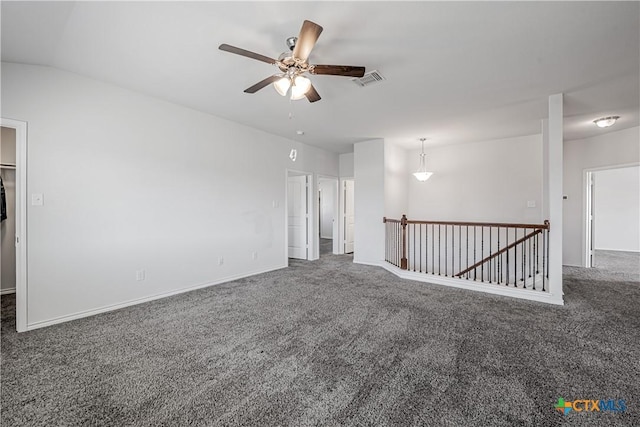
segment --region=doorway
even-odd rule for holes
[[[640,165],[624,165],[623,166],[586,170],[585,176],[585,266],[623,273],[640,274],[640,204]]]
[[[9,196],[7,207],[7,219],[1,222],[2,229],[2,261],[0,269],[1,279],[0,288],[4,293],[15,292],[16,304],[16,328],[19,333],[27,330],[27,267],[26,204],[27,126],[26,122],[2,118],[0,123],[2,128],[2,147],[0,147],[0,163],[2,163],[2,176],[5,186],[5,199]],[[8,221],[11,214],[13,221]]]
[[[291,171],[287,171],[287,228],[287,258],[307,260],[311,258],[310,250],[312,242],[310,229],[312,228],[312,222],[310,221],[311,203],[310,190],[313,176],[304,172]]]
[[[319,245],[318,252],[320,256],[339,253],[339,246],[340,242],[338,226],[338,179],[333,177],[318,176],[318,194],[317,198],[318,204],[318,210],[317,214],[318,220],[318,239]]]

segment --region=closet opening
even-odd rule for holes
[[[16,320],[16,331],[21,332],[26,331],[28,323],[27,314],[27,242],[26,229],[27,191],[26,187],[27,143],[27,122],[1,118],[0,151],[0,178],[2,178],[3,195],[2,200],[2,212],[0,224],[0,295],[4,298],[15,298]]]

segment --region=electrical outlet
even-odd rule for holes
[[[535,208],[536,206],[536,202],[534,201],[527,201],[527,207],[530,208]]]
[[[255,252],[252,252],[252,258],[253,260],[257,260],[258,256],[257,252],[253,251]]]
[[[145,270],[137,270],[136,273],[136,279],[137,281],[141,281],[145,280]]]
[[[224,264],[224,257],[220,256],[219,258],[218,256],[218,265],[220,266]]]

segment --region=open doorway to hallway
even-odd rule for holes
[[[318,206],[317,218],[318,224],[318,240],[319,244],[318,251],[320,257],[330,254],[338,254],[340,241],[338,226],[339,201],[338,198],[338,179],[333,177],[318,176],[318,192],[317,196]]]
[[[586,266],[621,273],[640,274],[640,165],[627,166],[585,171],[586,191],[585,203],[586,231]]]

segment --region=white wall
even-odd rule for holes
[[[542,138],[540,134],[522,137],[429,148],[425,148],[427,169],[435,173],[425,182],[418,182],[410,173],[418,169],[420,149],[409,153],[409,161],[410,169],[407,174],[408,186],[408,218],[418,220],[473,221],[531,223],[542,223]],[[527,207],[528,200],[536,203],[534,208]]]
[[[365,263],[377,263],[384,259],[384,226],[382,220],[385,214],[385,197],[384,193],[385,177],[384,157],[385,149],[383,140],[374,140],[354,144],[354,167],[355,187],[354,191],[355,209],[355,235],[354,262]]]
[[[407,213],[408,205],[408,180],[411,175],[408,165],[408,154],[406,150],[390,143],[385,142],[384,149],[384,161],[385,179],[384,184],[385,206],[385,216],[389,218],[400,219],[402,215]]]
[[[594,189],[595,199],[594,219],[595,223],[595,249],[629,251],[640,252],[640,167],[636,166],[599,171],[595,173],[595,185]]]
[[[28,193],[44,193],[44,206],[28,206],[28,324],[32,327],[38,323],[229,279],[234,277],[282,267],[286,264],[285,229],[286,168],[333,176],[338,176],[338,155],[307,146],[199,112],[76,75],[45,67],[2,63],[2,116],[28,122]],[[292,163],[288,157],[291,147],[298,150],[297,162]],[[146,270],[146,281],[136,281],[136,270]],[[225,257],[223,266],[216,265],[219,255]],[[251,258],[254,251],[258,253],[257,261]]]
[[[636,163],[640,162],[640,127],[634,127],[581,140],[565,141],[564,146],[564,173],[563,177],[564,193],[569,198],[564,201],[563,220],[564,227],[563,232],[563,261],[564,265],[584,266],[584,243],[585,233],[584,200],[585,193],[584,176],[585,169],[606,168],[621,165]]]
[[[348,153],[344,154],[339,154],[339,177],[352,178],[354,175],[354,153]]]

